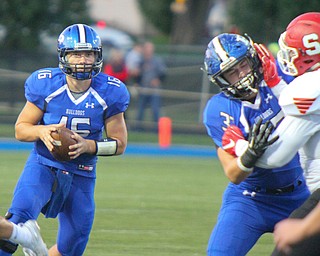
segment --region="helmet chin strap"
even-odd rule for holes
[[[253,81],[254,83],[254,75],[251,73],[248,74],[236,83],[236,87],[239,88],[247,88],[253,92],[258,92],[258,90],[252,87]]]
[[[86,64],[68,64],[63,69],[65,74],[77,80],[88,80],[92,78],[95,74],[95,73],[91,64],[90,65]],[[82,71],[79,71],[80,70]]]
[[[249,88],[253,93],[257,93],[259,91],[255,88],[250,87],[252,86],[248,86],[248,90]]]
[[[246,91],[247,92],[241,95],[243,96],[239,98],[247,97],[249,94],[253,93],[256,94],[258,93],[258,89],[257,89],[251,86],[254,85],[254,75],[251,73],[248,74],[235,84],[235,88],[238,90],[245,89]],[[251,93],[249,93],[250,91]]]

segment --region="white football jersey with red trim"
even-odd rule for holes
[[[279,99],[279,103],[286,115],[301,115],[316,114],[320,114],[320,69],[319,71],[309,72],[302,75],[293,80],[290,85],[283,89]]]
[[[303,168],[309,190],[313,191],[320,187],[320,70],[306,73],[296,78],[286,87],[282,90],[279,98],[279,102],[285,114],[285,117],[272,136],[279,135],[279,139],[275,143],[268,147],[263,156],[258,160],[257,165],[262,167],[267,166],[281,166],[290,160],[299,149],[300,161]]]

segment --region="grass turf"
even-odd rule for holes
[[[151,256],[181,255],[186,256],[205,255],[207,242],[220,207],[222,194],[227,182],[219,163],[216,159],[202,158],[167,157],[149,157],[128,155],[118,157],[104,158],[100,157],[98,165],[96,190],[95,194],[96,202],[96,210],[95,221],[85,255],[108,256]],[[0,181],[0,202],[1,216],[5,213],[10,203],[14,186],[27,157],[27,153],[15,151],[7,152],[1,151],[0,155],[2,179]],[[48,246],[54,245],[57,223],[55,219],[44,219],[41,214],[38,221],[42,229],[42,234]],[[258,242],[248,255],[253,256],[257,255],[261,256],[270,255],[273,247],[271,234],[266,234]]]

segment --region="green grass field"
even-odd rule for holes
[[[158,256],[181,255],[186,256],[205,255],[207,242],[218,213],[221,201],[221,197],[227,181],[217,160],[206,158],[162,157],[149,157],[128,155],[118,157],[104,158],[100,157],[98,164],[96,194],[96,213],[95,220],[89,243],[85,255],[93,256]],[[22,153],[17,151],[6,152],[0,151],[1,171],[2,177],[0,181],[0,214],[4,215],[11,200],[13,188],[27,157],[27,152]],[[44,239],[48,246],[54,245],[57,223],[55,219],[44,219],[41,215],[39,221]],[[265,234],[248,255],[253,256],[259,256],[270,255],[273,247],[271,234]],[[19,249],[18,255],[23,255]]]

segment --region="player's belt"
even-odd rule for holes
[[[302,182],[303,181],[299,180],[295,183],[297,184],[292,184],[288,186],[279,188],[266,188],[256,187],[255,190],[257,192],[264,192],[268,194],[277,194],[288,193],[293,192],[296,188],[302,184]]]

